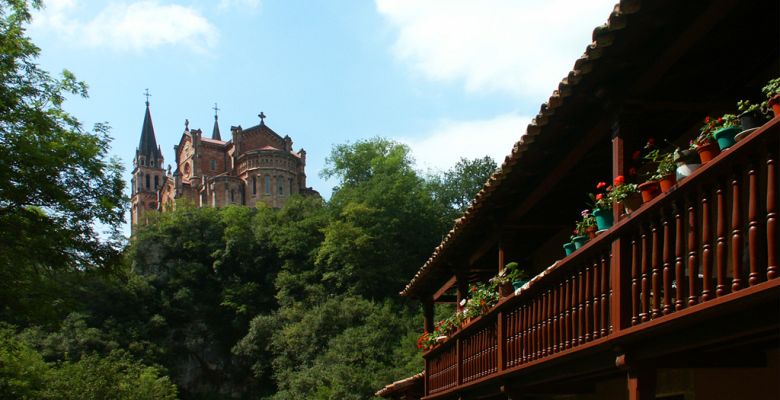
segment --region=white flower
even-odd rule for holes
[[[462,308],[463,307],[467,304],[467,299],[465,298],[461,300],[459,304]]]

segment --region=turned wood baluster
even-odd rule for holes
[[[522,332],[521,345],[521,358],[521,362],[524,363],[528,361],[528,340],[529,342],[528,333],[528,307],[525,303],[521,309]]]
[[[549,355],[553,354],[553,338],[555,330],[554,327],[554,300],[555,298],[554,289],[548,289],[547,296],[548,294],[548,300],[547,304],[548,308],[547,317],[547,354]]]
[[[671,298],[672,286],[671,288],[672,276],[671,266],[672,258],[672,240],[671,229],[667,213],[665,211],[662,216],[663,236],[663,306],[662,313],[665,315],[669,314],[672,310],[671,303]]]
[[[547,334],[549,327],[547,316],[549,311],[548,306],[548,292],[543,292],[541,295],[541,310],[542,310],[540,323],[542,328],[540,334],[540,344],[542,358],[548,354],[547,347],[548,343],[547,338]]]
[[[776,172],[776,160],[771,152],[767,157],[767,197],[766,201],[767,215],[766,227],[767,249],[767,279],[775,279],[778,275],[778,265],[777,254],[780,240],[778,240],[777,227],[777,193],[779,189],[776,185],[777,181]]]
[[[683,257],[683,243],[684,238],[683,233],[683,223],[680,208],[675,205],[674,210],[675,226],[676,230],[675,235],[675,304],[675,310],[681,310],[684,306],[683,294],[684,288]]]
[[[646,231],[642,228],[641,237],[641,255],[640,253],[641,261],[641,305],[640,318],[642,322],[649,321],[649,261],[648,240]]]
[[[660,261],[661,260],[659,245],[660,245],[658,227],[654,222],[651,227],[652,243],[652,253],[651,257],[652,273],[652,312],[651,317],[656,318],[661,315],[660,306],[661,297],[660,292],[660,280],[661,276]]]
[[[608,332],[608,310],[609,310],[607,298],[609,290],[609,285],[608,281],[610,261],[608,257],[602,257],[601,262],[602,266],[601,271],[601,302],[600,300],[601,308],[601,337],[606,336]]]
[[[581,269],[577,277],[577,304],[579,308],[577,311],[577,344],[581,344],[585,343],[585,287],[584,289],[585,278],[583,274]]]
[[[562,339],[561,330],[561,317],[562,315],[561,310],[562,296],[561,298],[562,290],[562,281],[558,286],[555,291],[555,297],[554,308],[555,312],[554,323],[554,329],[553,352],[558,352],[561,347],[561,337]]]
[[[742,275],[742,248],[743,242],[741,225],[742,223],[740,209],[740,184],[737,176],[734,175],[731,182],[732,190],[732,196],[731,245],[732,249],[731,253],[732,273],[733,277],[732,282],[732,291],[735,292],[743,288]]]
[[[578,292],[577,287],[578,283],[576,274],[577,273],[573,274],[571,279],[572,283],[571,292],[571,340],[571,346],[574,347],[578,344],[577,339],[577,322],[578,318],[577,305]]]
[[[689,225],[688,230],[688,268],[689,290],[688,305],[690,306],[695,305],[698,301],[697,283],[698,277],[698,245],[696,233],[697,229],[696,220],[696,215],[695,202],[691,201],[688,207],[688,221]]]
[[[584,341],[591,341],[591,331],[590,327],[591,313],[591,288],[592,270],[590,266],[586,266],[584,283],[585,287],[584,294]]]
[[[759,192],[758,183],[758,175],[754,164],[750,164],[748,175],[749,192],[748,209],[748,247],[750,268],[750,272],[748,280],[748,285],[753,286],[761,281],[759,271],[759,239],[758,203]]]
[[[599,259],[596,259],[594,263],[593,276],[593,336],[594,340],[600,336],[600,298],[601,294],[600,289],[600,278],[601,280]]]
[[[532,310],[531,314],[532,322],[531,343],[532,351],[531,355],[532,359],[538,359],[538,340],[537,336],[538,330],[538,297],[534,297],[532,304]]]
[[[727,253],[726,226],[726,208],[725,193],[723,188],[719,186],[716,191],[716,201],[717,215],[716,228],[717,232],[716,247],[716,261],[717,277],[716,296],[719,297],[728,293],[728,287],[726,283]]]
[[[565,310],[564,321],[564,347],[567,349],[571,347],[571,312],[570,308],[571,300],[571,281],[567,278],[565,281],[565,298],[563,306]]]
[[[638,248],[636,240],[632,238],[631,245],[632,252],[631,265],[632,287],[632,297],[632,325],[638,324],[639,320],[639,261]]]
[[[710,224],[711,214],[709,196],[709,191],[703,192],[701,201],[702,207],[702,232],[701,236],[702,244],[702,262],[701,262],[703,278],[702,295],[702,302],[707,301],[713,298],[712,287],[712,280],[711,276],[712,272],[712,256],[711,229]]]

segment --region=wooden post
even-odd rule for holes
[[[655,400],[655,385],[656,381],[655,370],[647,367],[643,368],[634,367],[628,369],[627,383],[629,395],[629,400]]]
[[[612,243],[612,257],[610,261],[610,286],[612,289],[612,301],[610,301],[610,315],[613,327],[613,332],[617,332],[630,325],[630,312],[631,308],[630,299],[630,288],[622,267],[624,265],[628,265],[625,261],[625,253],[623,251],[623,245],[620,238],[616,238]],[[620,175],[624,175],[624,145],[619,123],[617,121],[613,124],[612,131],[612,171],[613,179]],[[622,210],[622,205],[616,203],[613,207],[613,214],[615,221],[619,221]]]
[[[422,301],[424,322],[424,330],[428,332],[433,332],[434,326],[434,303],[432,298],[427,298]]]

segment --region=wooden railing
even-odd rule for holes
[[[702,167],[670,191],[651,201],[581,248],[532,280],[527,290],[503,300],[490,312],[454,334],[444,343],[426,353],[426,396],[441,397],[455,392],[463,386],[478,384],[544,361],[563,352],[574,353],[590,342],[610,343],[616,336],[635,334],[646,323],[688,308],[702,307],[707,302],[777,278],[778,264],[777,198],[779,189],[776,152],[780,144],[780,118],[776,118]]]

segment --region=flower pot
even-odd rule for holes
[[[573,253],[575,249],[575,244],[572,242],[568,242],[563,245],[564,250],[566,255],[567,256]]]
[[[751,112],[745,113],[739,115],[741,127],[742,132],[743,131],[760,126],[761,124],[759,121],[761,120],[760,116],[755,112]]]
[[[499,291],[499,295],[502,297],[507,297],[511,296],[514,292],[513,284],[509,282],[505,282],[498,286]]]
[[[777,117],[780,113],[780,94],[775,94],[774,96],[769,99],[767,103],[769,107],[771,107],[775,117]]]
[[[597,227],[595,226],[591,226],[587,228],[586,228],[585,232],[589,239],[590,240],[595,239],[597,231]]]
[[[732,146],[736,143],[733,137],[740,131],[739,127],[732,126],[732,127],[721,128],[713,133],[713,136],[717,142],[720,150],[724,150]]]
[[[528,281],[529,280],[517,280],[519,281],[514,281],[512,282],[512,286],[515,291],[523,287]]]
[[[697,169],[702,165],[697,163],[695,164],[686,164],[678,165],[676,169],[676,179],[678,182],[689,176]]]
[[[638,186],[642,197],[642,202],[646,203],[650,201],[661,193],[660,188],[658,181],[648,181]]]
[[[716,144],[712,142],[708,142],[707,144],[697,147],[697,151],[700,157],[702,164],[707,163],[720,153],[720,150]]]
[[[627,214],[629,214],[634,211],[638,209],[642,204],[642,196],[638,193],[633,193],[621,201]]]
[[[577,236],[572,239],[573,244],[574,242],[575,249],[578,249],[582,247],[589,240],[587,236],[580,235],[582,236]]]
[[[611,209],[597,209],[599,208],[593,210],[593,214],[595,218],[598,230],[604,230],[609,229],[613,225],[614,221],[614,217]]]
[[[676,175],[674,174],[669,174],[665,176],[659,181],[659,185],[662,192],[665,193],[672,189],[676,183]]]

